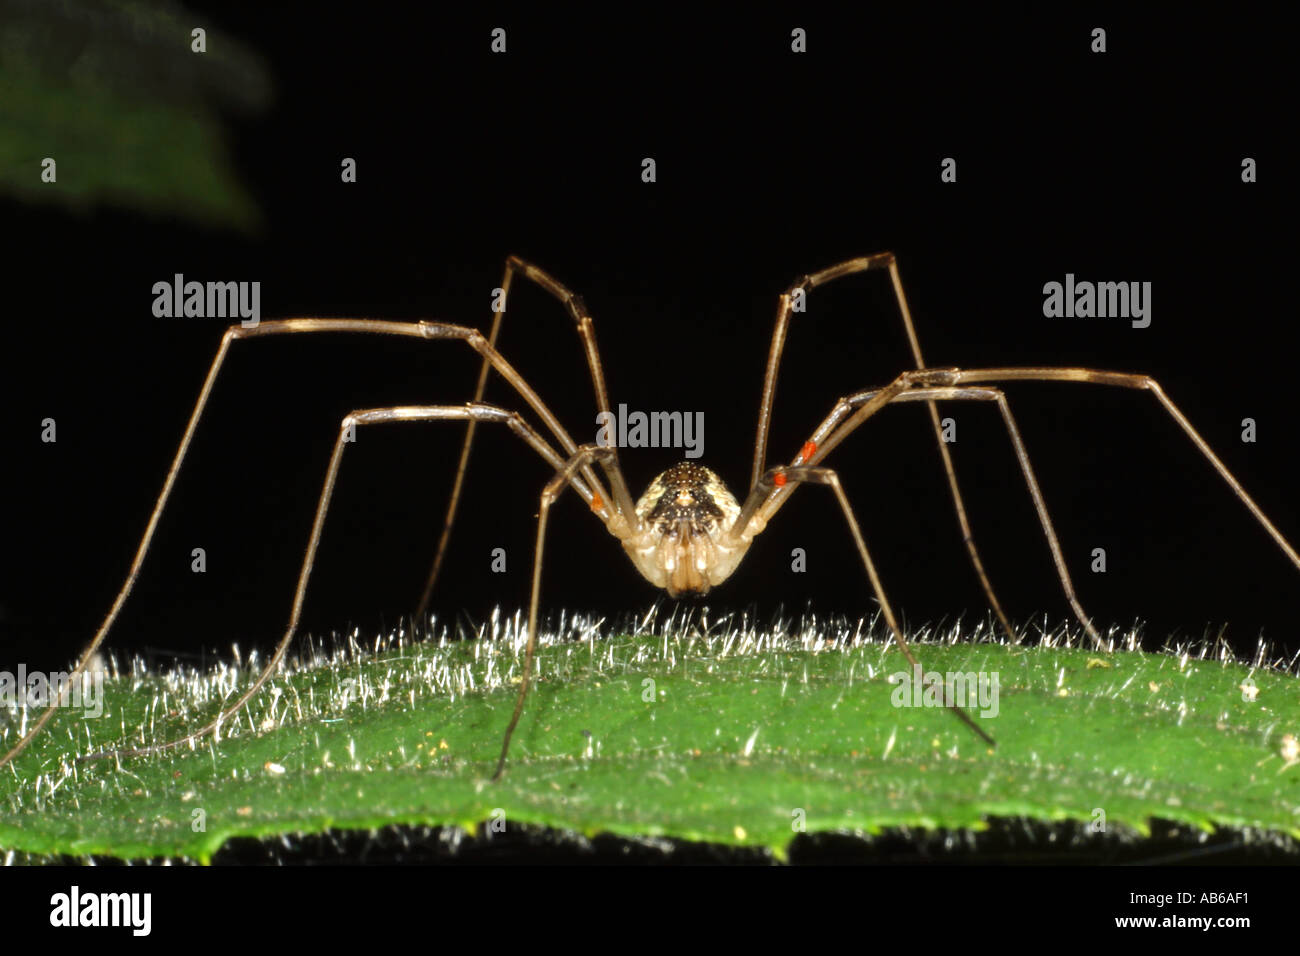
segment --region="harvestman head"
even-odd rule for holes
[[[1146,375],[1081,368],[926,368],[893,254],[883,253],[847,261],[801,278],[780,296],[761,398],[749,491],[738,501],[713,471],[691,462],[677,465],[657,477],[635,503],[621,471],[617,448],[576,443],[537,394],[496,349],[510,285],[517,274],[537,284],[561,302],[575,325],[587,359],[599,412],[612,414],[592,321],[581,299],[545,272],[515,256],[508,257],[490,333],[444,323],[305,318],[263,322],[251,329],[233,325],[225,332],[124,583],[110,611],[71,675],[71,687],[104,641],[133,586],[231,342],[285,334],[328,332],[381,334],[464,344],[483,358],[473,400],[463,405],[402,406],[357,410],[343,417],[330,459],[294,596],[288,627],[264,669],[233,704],[196,732],[165,744],[88,755],[81,760],[149,754],[179,746],[208,735],[241,709],[278,669],[295,634],[347,438],[354,427],[381,423],[447,421],[468,423],[447,511],[418,612],[423,617],[447,551],[478,423],[502,423],[554,469],[540,496],[524,672],[493,779],[500,778],[528,690],[536,645],[541,572],[550,507],[565,488],[572,488],[621,543],[640,574],[673,597],[706,593],[732,575],[752,543],[801,483],[826,484],[834,493],[884,619],[902,654],[914,668],[919,666],[904,637],[836,471],[821,464],[838,445],[887,404],[921,401],[927,405],[960,530],[973,568],[995,616],[1009,635],[1014,632],[991,586],[974,540],[936,404],[937,400],[993,402],[998,407],[1040,521],[1064,594],[1078,620],[1098,646],[1102,640],[1077,599],[1050,517],[1004,392],[988,382],[1047,381],[1124,387],[1151,392],[1298,569],[1300,557],[1154,380]],[[839,399],[788,464],[767,467],[767,442],[779,365],[796,298],[840,277],[876,269],[889,272],[915,366],[883,387],[850,393]],[[486,383],[493,369],[506,380],[543,425],[558,449],[517,412],[481,403]],[[0,761],[0,768],[20,754],[58,708],[55,701]],[[990,745],[994,742],[965,712],[949,701],[950,710]]]

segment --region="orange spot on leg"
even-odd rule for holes
[[[812,441],[806,441],[802,447],[799,456],[801,460],[806,462],[811,459],[817,450],[817,444]]]
[[[592,512],[600,512],[604,507],[603,500],[599,494],[593,494],[593,495],[590,505]]]
[[[787,482],[787,477],[784,472],[779,472],[773,476],[773,482],[775,486],[780,487],[784,486]]]

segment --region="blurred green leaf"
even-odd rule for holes
[[[100,204],[247,230],[257,227],[260,213],[231,164],[220,117],[223,110],[249,113],[264,109],[270,98],[270,78],[258,58],[198,16],[171,2],[47,2],[43,0],[2,0],[4,29],[0,38],[0,192],[26,202],[48,202],[81,209]],[[191,52],[191,29],[205,28],[207,53]],[[57,182],[42,182],[42,161],[47,157],[56,160]]]

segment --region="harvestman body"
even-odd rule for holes
[[[1095,643],[1103,643],[1077,598],[1048,512],[1004,392],[986,382],[1053,381],[1115,386],[1150,391],[1299,569],[1300,557],[1152,377],[1083,368],[926,369],[892,252],[848,261],[800,278],[780,297],[762,393],[749,491],[741,503],[713,472],[692,462],[676,465],[655,479],[639,501],[634,502],[622,473],[617,448],[576,444],[538,395],[495,348],[509,290],[516,273],[536,283],[563,303],[577,329],[586,354],[599,412],[612,414],[592,321],[581,299],[540,269],[514,256],[507,258],[498,307],[488,336],[475,329],[443,323],[304,318],[262,322],[251,329],[233,325],[225,332],[126,579],[110,611],[74,669],[69,684],[76,681],[105,639],[131,590],[230,345],[233,341],[285,334],[335,332],[395,335],[427,340],[461,341],[483,357],[473,401],[462,405],[400,406],[353,411],[342,420],[326,473],[284,636],[256,680],[209,724],[178,740],[143,748],[109,751],[80,759],[141,755],[172,748],[204,737],[241,709],[279,668],[295,633],[348,434],[357,426],[394,422],[458,421],[468,423],[444,525],[418,611],[423,616],[447,550],[478,422],[504,424],[555,470],[540,497],[524,672],[494,778],[500,777],[529,686],[536,644],[541,571],[549,509],[566,486],[574,490],[620,542],[642,576],[672,596],[705,593],[731,576],[751,544],[801,482],[829,485],[836,497],[885,620],[902,654],[913,667],[919,667],[900,629],[856,519],[835,471],[819,464],[858,427],[887,404],[922,400],[927,404],[964,544],[991,608],[1008,634],[1014,633],[985,573],[970,527],[936,405],[937,400],[996,402],[1039,517],[1067,601]],[[875,269],[888,270],[916,367],[882,387],[842,397],[788,465],[766,468],[767,444],[778,370],[796,297],[839,277]],[[559,446],[559,451],[518,413],[480,402],[491,370],[505,378]],[[0,761],[1,768],[23,751],[54,713],[56,701]],[[993,740],[951,702],[948,707],[986,742]]]

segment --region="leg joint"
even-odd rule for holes
[[[805,274],[795,279],[787,289],[783,295],[792,298],[797,291],[802,291],[806,294],[814,285],[813,278],[809,275]]]

